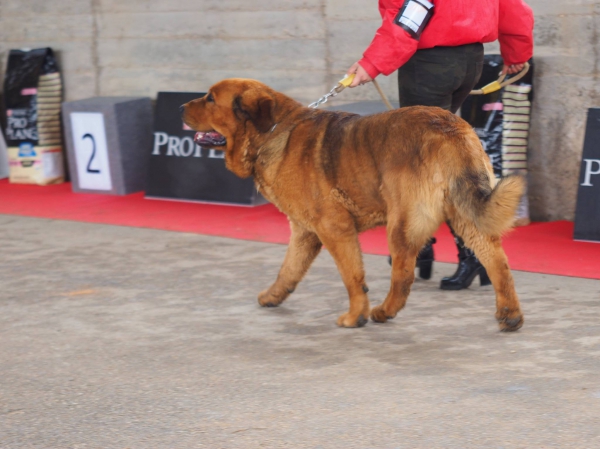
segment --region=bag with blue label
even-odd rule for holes
[[[31,50],[10,50],[4,84],[4,117],[6,142],[8,148],[9,170],[9,182],[24,183],[44,185],[64,182],[64,169],[60,114],[63,88],[60,73],[54,54],[49,47]]]

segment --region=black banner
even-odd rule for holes
[[[153,145],[150,156],[146,193],[146,197],[155,197],[173,199],[249,205],[265,204],[266,200],[257,192],[252,179],[240,179],[225,168],[224,153],[213,149],[200,148],[193,140],[195,133],[183,124],[179,110],[179,106],[204,95],[204,93],[178,92],[159,92],[156,108]]]
[[[592,108],[588,110],[588,115],[580,174],[575,220],[574,239],[579,240],[597,241],[600,242],[600,108]]]

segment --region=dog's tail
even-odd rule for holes
[[[453,192],[454,205],[461,216],[473,222],[479,231],[486,235],[499,237],[513,226],[516,218],[516,211],[525,189],[525,181],[523,177],[517,175],[513,175],[503,178],[494,186],[495,179],[490,177],[488,170],[480,171],[465,170],[462,176],[458,177],[454,185]]]

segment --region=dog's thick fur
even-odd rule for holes
[[[310,109],[254,80],[228,79],[214,85],[207,96],[187,103],[182,109],[184,122],[196,131],[215,131],[227,138],[224,146],[226,167],[240,177],[254,176],[257,188],[289,218],[292,233],[288,249],[277,279],[271,287],[259,294],[259,305],[270,307],[280,305],[296,287],[324,244],[335,260],[349,295],[350,307],[337,321],[340,327],[357,327],[365,324],[369,316],[378,323],[393,318],[404,306],[414,280],[415,260],[420,249],[443,222],[448,221],[485,266],[496,293],[496,316],[501,330],[512,331],[522,327],[523,317],[506,256],[501,246],[501,234],[511,227],[524,186],[521,177],[508,177],[497,183],[487,156],[471,126],[450,112],[435,107],[409,107],[364,117],[349,113]],[[378,225],[386,225],[392,264],[391,288],[383,304],[370,310],[358,233]]]

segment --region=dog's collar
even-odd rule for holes
[[[271,136],[276,127],[277,127],[278,123],[275,123],[269,132],[269,136],[266,139],[260,146],[256,154],[256,157],[260,156],[260,153],[265,144],[269,141],[272,136]]]
[[[273,137],[273,134],[278,125],[281,121],[279,122],[274,124],[268,133],[265,137],[267,137],[265,139],[259,147],[256,153],[255,159],[253,160],[257,160],[260,156],[263,149]]]

